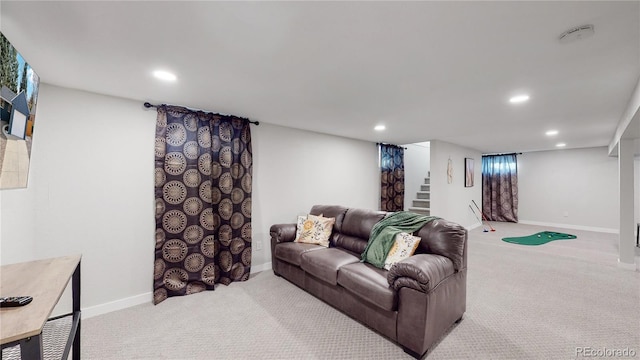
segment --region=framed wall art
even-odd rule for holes
[[[474,185],[474,159],[472,158],[465,158],[465,187],[473,187]]]
[[[20,54],[2,33],[0,33],[0,189],[23,188],[27,186],[31,149],[39,85],[39,77]]]

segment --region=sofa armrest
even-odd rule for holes
[[[415,235],[422,237],[415,254],[435,254],[448,257],[453,263],[456,271],[460,271],[466,268],[468,231],[460,225],[444,219],[437,219],[426,223]]]
[[[425,293],[431,291],[441,282],[449,276],[455,273],[454,264],[449,258],[440,255],[426,254],[416,254],[392,266],[387,275],[387,280],[390,286],[397,291],[403,287],[408,287]]]
[[[273,224],[270,229],[270,234],[272,241],[277,243],[286,242],[291,242],[295,240],[296,230],[297,224]]]

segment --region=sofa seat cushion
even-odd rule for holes
[[[284,243],[280,243],[275,246],[275,258],[297,266],[301,266],[301,260],[302,254],[308,252],[327,248],[320,245],[304,243],[292,242],[286,242]]]
[[[311,251],[303,253],[301,263],[300,265],[304,271],[324,281],[333,285],[337,285],[337,279],[338,269],[345,265],[359,262],[359,258],[344,251],[336,248],[326,248],[316,251]]]
[[[397,292],[389,286],[387,279],[387,270],[377,268],[367,263],[358,262],[341,267],[338,274],[338,284],[347,290],[367,301],[385,310],[394,311],[397,309]]]

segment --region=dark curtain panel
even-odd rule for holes
[[[381,210],[391,212],[404,210],[404,149],[394,145],[380,144],[381,184]]]
[[[483,189],[482,211],[489,221],[497,221],[518,222],[518,192],[517,169],[517,158],[516,154],[508,154],[506,155],[491,155],[482,157],[482,178]]]
[[[163,105],[158,107],[155,152],[156,241],[154,276],[154,304],[159,303],[168,297],[191,294],[206,290],[213,290],[216,283],[227,284],[248,279],[250,273],[252,232],[251,226],[252,156],[250,126],[248,120],[236,117],[196,111],[181,107]]]

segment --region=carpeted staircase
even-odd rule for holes
[[[424,180],[424,184],[420,184],[420,191],[417,192],[417,196],[412,202],[413,206],[409,207],[408,211],[424,215],[430,215],[430,172]]]

